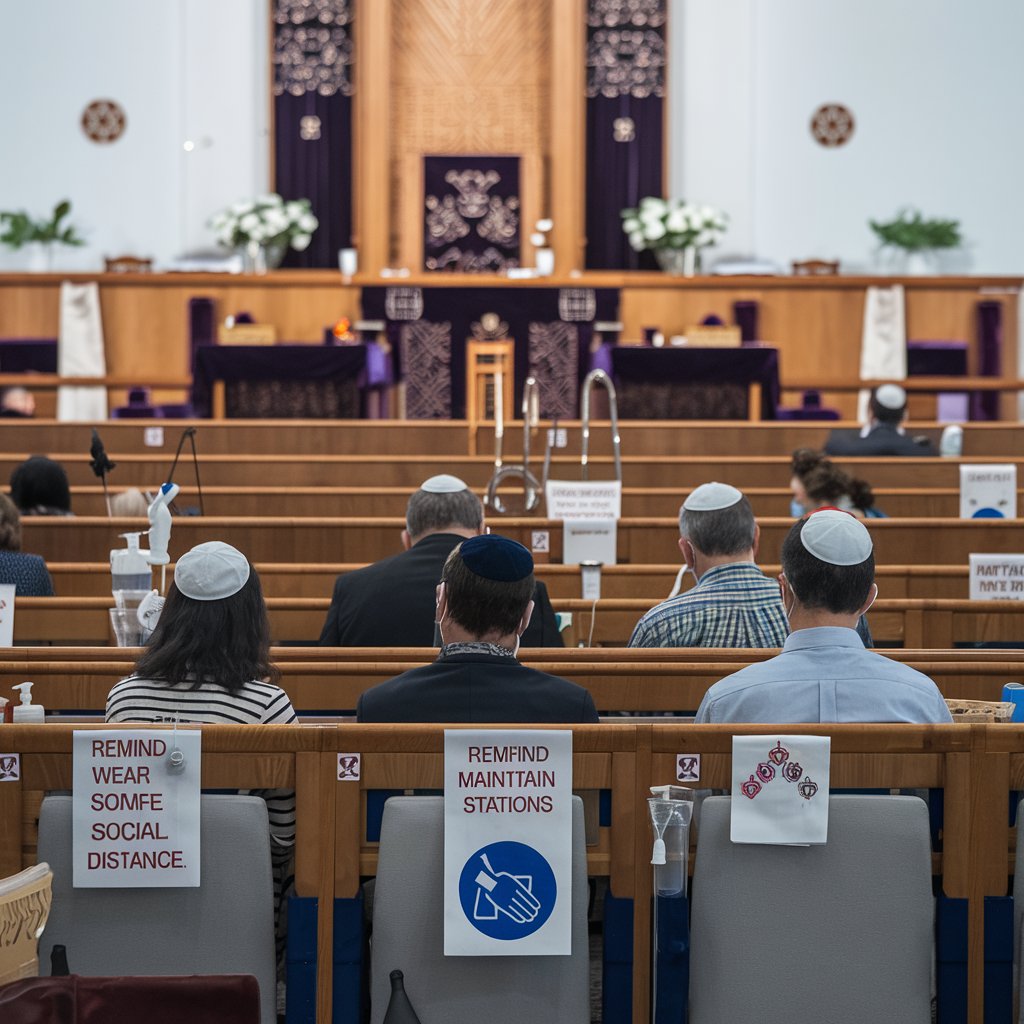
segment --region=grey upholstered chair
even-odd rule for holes
[[[422,1024],[566,1024],[586,1024],[590,1021],[587,918],[588,889],[582,800],[573,797],[572,956],[480,957],[444,957],[443,952],[443,797],[393,797],[385,804],[373,911],[371,1024],[381,1024],[390,996],[389,972],[397,968],[404,972],[406,990]]]
[[[917,797],[836,795],[830,798],[828,842],[823,846],[800,847],[741,845],[730,842],[730,797],[711,797],[703,804],[692,893],[690,1024],[760,1024],[772,1020],[804,1021],[827,1020],[832,1024],[929,1023],[934,920],[928,816],[925,803]]]
[[[46,964],[53,944],[65,944],[71,972],[89,976],[253,974],[260,984],[261,1024],[276,1023],[276,992],[273,889],[267,805],[260,797],[229,795],[201,796],[201,886],[194,888],[74,889],[72,885],[72,797],[47,796],[42,803],[39,826],[39,857],[49,863],[53,872],[53,898],[50,916],[40,942],[39,957]]]

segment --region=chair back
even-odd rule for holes
[[[0,881],[0,985],[38,974],[37,946],[50,910],[52,873],[47,863],[41,863]]]
[[[371,1024],[382,1024],[390,994],[390,971],[403,970],[406,991],[422,1024],[476,1024],[483,1019],[492,1024],[586,1024],[590,1021],[587,911],[588,889],[582,800],[572,799],[572,952],[570,956],[445,957],[443,953],[444,825],[443,797],[414,797],[389,798],[384,810],[374,903],[371,979]]]
[[[260,981],[262,1024],[276,1024],[276,996],[274,903],[268,816],[263,798],[232,795],[201,796],[201,885],[195,888],[72,888],[72,797],[50,795],[43,800],[39,821],[38,856],[49,862],[53,871],[53,905],[40,947],[46,957],[55,943],[66,946],[70,971],[79,975],[106,976],[252,974]]]
[[[730,839],[731,797],[711,797],[703,803],[692,892],[690,1024],[763,1024],[765,1020],[828,1021],[833,1024],[888,1020],[929,1024],[933,937],[933,909],[928,811],[924,802],[916,797],[831,795],[826,845],[799,847],[733,844]]]

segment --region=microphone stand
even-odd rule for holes
[[[205,515],[205,509],[200,476],[195,437],[197,430],[193,427],[188,427],[183,431],[178,444],[175,456],[166,481],[168,483],[173,482],[173,478],[186,438],[190,441],[199,502],[199,515]]]

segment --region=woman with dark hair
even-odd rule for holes
[[[881,515],[874,507],[874,498],[871,487],[865,481],[852,477],[837,466],[825,454],[808,449],[797,449],[792,456],[792,476],[790,484],[793,495],[792,510],[795,517],[799,517],[823,507],[834,507],[861,517],[875,517]]]
[[[21,552],[21,532],[20,515],[14,503],[6,495],[0,494],[0,584],[15,584],[17,596],[54,596],[53,584],[44,560],[41,556]]]
[[[70,489],[67,474],[61,464],[44,456],[37,455],[29,458],[14,469],[10,478],[11,497],[22,515],[72,516]]]
[[[275,684],[279,674],[269,660],[270,628],[259,577],[245,556],[227,543],[217,541],[200,544],[177,560],[174,577],[157,625],[132,675],[113,686],[106,701],[107,722],[270,724],[293,724],[298,718],[286,693]],[[268,806],[278,919],[278,950],[280,967],[284,931],[281,899],[289,884],[291,854],[295,839],[295,795],[293,790],[263,790],[253,793],[264,798]]]

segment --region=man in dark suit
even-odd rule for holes
[[[859,433],[850,430],[832,431],[823,449],[828,455],[838,456],[933,456],[937,454],[934,445],[927,437],[908,437],[904,432],[902,423],[906,415],[907,396],[903,388],[895,384],[886,384],[878,387],[872,395],[869,403],[870,420],[867,426]]]
[[[402,539],[404,552],[338,577],[319,643],[324,646],[353,646],[426,647],[435,645],[435,591],[448,555],[459,542],[484,532],[483,509],[479,498],[458,478],[446,474],[430,478],[410,497]],[[537,581],[534,596],[535,610],[531,624],[522,638],[523,647],[564,647],[545,585]]]
[[[523,666],[515,656],[533,610],[533,560],[528,550],[517,542],[497,535],[478,535],[463,541],[447,557],[436,593],[436,614],[444,646],[435,662],[406,672],[362,693],[357,708],[357,719],[362,722],[563,723],[587,723],[599,720],[590,692],[572,682]]]

